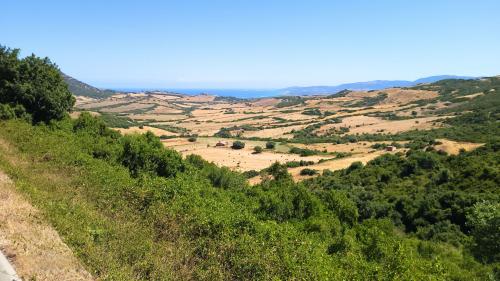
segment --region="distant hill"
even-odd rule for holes
[[[73,95],[78,96],[85,96],[95,98],[105,98],[110,96],[116,93],[115,91],[111,90],[105,90],[94,87],[78,80],[66,74],[62,73],[64,79],[68,85],[70,91]]]
[[[424,83],[431,83],[447,79],[472,79],[476,77],[445,75],[441,75],[439,76],[432,76],[418,79],[414,81],[398,80],[379,80],[363,82],[348,83],[335,86],[318,86],[296,87],[291,87],[282,89],[283,95],[310,95],[333,94],[337,93],[343,90],[363,91],[372,90],[377,90],[394,87],[409,87]]]

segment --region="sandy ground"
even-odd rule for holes
[[[46,222],[40,212],[33,207],[16,192],[13,183],[5,174],[0,171],[0,247],[3,253],[9,258],[18,274],[23,280],[45,280],[49,281],[56,280],[93,280],[92,276],[86,271],[76,258],[71,251],[63,242],[56,231]]]

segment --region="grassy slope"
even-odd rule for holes
[[[336,201],[345,211],[332,210],[321,196],[329,193],[309,184],[310,189],[285,182],[257,187],[250,189],[235,176],[220,177],[202,167],[192,167],[174,177],[168,178],[144,175],[134,178],[128,169],[116,161],[101,159],[94,153],[117,149],[116,140],[74,133],[71,121],[66,120],[48,125],[33,126],[21,121],[0,122],[0,168],[5,171],[15,180],[17,188],[39,208],[94,276],[108,280],[223,279],[348,279],[353,280],[401,278],[407,280],[435,279],[476,280],[487,279],[492,266],[483,266],[468,255],[465,245],[421,240],[412,235],[405,234],[401,228],[393,228],[387,219],[375,220],[365,218],[358,223],[343,212],[357,208],[348,198]],[[396,194],[390,187],[385,192],[379,185],[380,168],[373,166],[366,170],[367,176],[341,178],[340,174],[318,178],[319,186],[327,191],[340,178],[342,185],[361,185],[361,193],[352,195],[364,200],[364,187],[382,191],[376,203],[385,208]],[[493,94],[465,106],[481,105],[478,115],[465,115],[448,130],[458,130],[470,123],[477,123],[475,134],[492,141],[497,137],[498,126],[495,103],[490,103]],[[430,176],[436,176],[431,173],[407,179],[405,183],[396,178],[394,184],[406,187],[396,192],[423,192]],[[217,168],[215,174],[229,174]]]
[[[341,279],[364,280],[368,275],[374,278],[391,279],[396,276],[409,280],[432,276],[438,280],[451,275],[466,280],[486,278],[484,268],[463,255],[461,249],[441,244],[427,243],[439,251],[426,259],[415,251],[420,242],[414,238],[405,238],[392,233],[390,229],[369,220],[352,228],[340,223],[333,213],[323,211],[321,216],[307,220],[270,220],[255,213],[258,207],[258,191],[228,190],[212,187],[204,176],[194,171],[171,178],[132,178],[125,167],[91,157],[86,150],[86,140],[64,129],[51,129],[45,126],[34,127],[22,122],[10,121],[0,123],[0,167],[12,176],[19,190],[31,199],[34,205],[41,209],[66,242],[94,275],[103,279],[116,280],[149,279],[159,280],[172,279],[271,279],[275,277],[282,279]],[[334,230],[346,232],[340,236],[359,237],[349,242],[352,248],[349,255],[329,255],[326,250],[338,234],[327,234]],[[371,260],[364,255],[373,251],[384,253],[381,258]],[[376,238],[378,248],[370,250],[370,239]],[[273,192],[263,196],[273,198]],[[298,192],[293,187],[290,192]]]

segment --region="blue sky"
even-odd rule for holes
[[[63,71],[76,78],[100,87],[183,88],[273,88],[300,85],[334,85],[339,83],[383,79],[412,79],[440,74],[483,76],[500,74],[500,1],[462,1],[458,0],[408,1],[404,0],[384,1],[313,1],[234,0],[178,1],[17,1],[3,1],[0,19],[0,44],[21,49],[23,55],[34,53],[40,56],[47,56],[57,63]]]

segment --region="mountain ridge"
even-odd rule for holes
[[[398,87],[409,87],[424,83],[431,83],[448,79],[474,79],[477,77],[449,75],[437,75],[417,79],[413,81],[405,80],[376,80],[361,82],[346,83],[333,86],[307,86],[299,87],[301,86],[290,87],[282,89],[285,95],[315,95],[334,94],[344,90],[362,91],[375,90],[380,90],[385,88]]]
[[[95,98],[105,98],[117,93],[116,91],[107,89],[100,89],[96,87],[90,85],[81,81],[62,72],[60,72],[68,86],[69,91],[76,96],[83,96]]]

